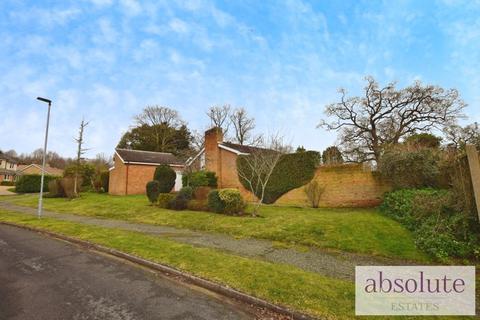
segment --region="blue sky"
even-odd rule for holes
[[[39,95],[54,99],[52,114],[49,148],[67,157],[75,154],[74,138],[83,115],[91,123],[85,132],[89,157],[102,152],[110,155],[121,136],[133,122],[132,117],[146,105],[157,104],[177,109],[191,129],[204,130],[209,124],[204,112],[211,105],[229,104],[244,107],[256,118],[258,133],[281,131],[294,146],[301,145],[311,149],[321,150],[335,142],[336,134],[315,128],[323,115],[324,106],[338,99],[337,88],[344,87],[352,94],[360,93],[365,75],[373,75],[383,84],[396,80],[401,87],[417,80],[459,90],[467,104],[468,122],[480,121],[480,1],[269,1],[244,0],[223,2],[210,0],[168,1],[104,0],[37,1],[1,0],[0,8],[0,149],[27,152],[42,146],[46,107],[34,99]]]

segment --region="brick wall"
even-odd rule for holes
[[[316,171],[314,179],[318,181],[321,185],[325,187],[325,191],[320,202],[320,206],[325,207],[360,207],[375,206],[380,204],[383,194],[391,189],[390,185],[376,176],[374,172],[363,170],[362,165],[349,164],[347,165],[339,165],[321,166]],[[282,205],[308,205],[308,200],[302,187],[290,191],[278,199],[275,203]]]
[[[109,177],[109,194],[116,195],[126,195],[126,167],[120,159],[116,153],[114,159],[114,169],[110,170]]]

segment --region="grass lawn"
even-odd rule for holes
[[[118,219],[140,223],[163,225],[202,231],[223,233],[238,237],[250,237],[266,239],[288,244],[303,245],[402,259],[428,262],[428,258],[416,249],[412,236],[407,230],[398,223],[372,209],[318,209],[287,207],[265,206],[261,208],[261,217],[235,217],[205,212],[183,211],[174,211],[150,206],[145,196],[113,196],[105,194],[84,193],[81,198],[73,200],[58,198],[48,198],[44,200],[44,208],[48,210],[102,218]],[[0,201],[8,201],[20,205],[36,207],[38,196],[28,195],[0,197]]]

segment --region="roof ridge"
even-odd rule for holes
[[[162,154],[168,154],[173,155],[173,153],[169,152],[160,152],[152,151],[142,150],[132,149],[118,148],[114,149],[117,150],[122,150],[126,151],[143,152],[149,153]]]

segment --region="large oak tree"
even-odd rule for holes
[[[341,96],[340,101],[326,106],[325,114],[334,120],[329,122],[324,120],[318,125],[329,130],[338,130],[340,143],[343,154],[350,161],[362,161],[379,160],[385,147],[399,143],[407,136],[420,132],[427,132],[435,128],[441,129],[456,122],[457,118],[461,116],[465,103],[460,99],[458,91],[454,89],[446,89],[431,85],[424,85],[418,81],[412,85],[402,89],[397,89],[394,82],[380,89],[378,82],[371,77],[367,77],[363,96],[348,97],[345,89],[340,90]]]

